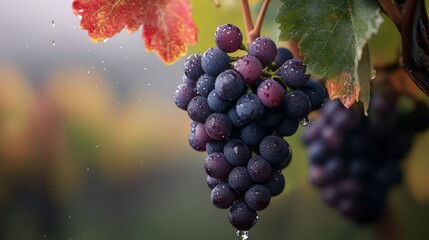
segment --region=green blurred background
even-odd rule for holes
[[[71,11],[71,0],[19,1],[1,1],[0,21],[0,171],[0,240],[41,239],[65,240],[120,239],[236,239],[234,230],[229,224],[226,210],[216,209],[210,202],[210,191],[206,185],[203,164],[205,154],[193,151],[188,145],[189,120],[186,113],[175,107],[172,97],[177,85],[181,83],[183,59],[171,66],[166,66],[153,54],[146,54],[140,32],[129,35],[122,33],[105,43],[91,44],[86,32],[79,28],[79,20]],[[339,214],[322,203],[318,191],[312,188],[307,181],[307,154],[300,141],[301,128],[297,135],[287,139],[295,152],[292,163],[284,172],[287,183],[285,193],[272,199],[269,208],[261,212],[257,225],[251,230],[250,239],[384,239],[376,234],[384,228],[383,224],[361,227],[343,219]],[[389,219],[396,224],[386,228],[401,239],[429,239],[429,132],[416,136],[414,148],[404,163],[405,179],[402,185],[392,190],[389,202]],[[195,20],[199,28],[199,42],[189,52],[201,52],[214,45],[212,37],[218,24],[231,23],[243,27],[239,0],[221,0],[222,7],[218,9],[208,0],[192,0]],[[381,34],[370,43],[374,46],[375,64],[388,64],[398,55],[398,35],[387,20]],[[270,6],[262,33],[277,40],[278,32],[273,20],[280,2],[276,0]],[[257,9],[259,2],[253,0],[253,8]]]

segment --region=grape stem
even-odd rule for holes
[[[260,36],[260,32],[264,18],[270,2],[270,0],[264,0],[255,23],[255,25],[253,25],[253,21],[251,15],[248,0],[242,0],[242,8],[245,26],[245,28],[247,35],[247,42],[249,46],[251,42],[252,42],[258,37]]]
[[[379,0],[379,3],[383,12],[387,15],[388,15],[390,19],[391,19],[398,29],[399,31],[401,28],[402,16],[401,12],[396,4],[394,4],[392,0]]]

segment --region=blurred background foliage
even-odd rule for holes
[[[187,137],[190,126],[186,114],[175,107],[172,96],[176,86],[181,83],[183,58],[173,66],[164,66],[154,55],[145,53],[139,33],[131,35],[121,34],[104,43],[92,44],[84,31],[78,30],[79,19],[71,14],[71,1],[47,0],[43,4],[32,1],[1,2],[6,8],[0,8],[0,27],[3,31],[0,55],[0,239],[84,239],[234,239],[234,231],[227,220],[227,211],[216,209],[210,202],[210,192],[206,185],[203,167],[204,153],[196,153],[188,146]],[[272,200],[269,208],[261,212],[258,224],[250,233],[251,239],[376,239],[376,226],[358,226],[346,220],[322,203],[318,191],[312,188],[307,181],[307,154],[301,142],[301,129],[295,136],[287,138],[294,152],[292,164],[284,171],[286,178],[286,192]],[[414,148],[405,161],[405,182],[391,192],[389,215],[397,225],[395,231],[401,239],[429,239],[429,173],[429,131],[416,137]],[[199,43],[190,48],[190,52],[202,52],[214,45],[213,36],[216,26],[225,23],[234,23],[243,29],[240,1],[230,0],[221,1],[221,8],[217,8],[208,0],[192,0],[194,17],[199,29]],[[399,53],[400,40],[392,24],[386,19],[379,33],[370,43],[375,67],[395,62]],[[263,28],[263,34],[277,39],[278,31],[274,19],[280,1],[272,1]],[[254,10],[258,9],[260,0],[251,2]]]

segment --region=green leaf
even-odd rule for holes
[[[299,41],[299,45],[301,52],[305,57],[308,72],[317,76],[332,77],[337,75],[344,71],[353,72],[361,56],[362,50],[371,35],[377,31],[382,20],[377,3],[373,0],[328,0],[324,1],[316,0],[283,0],[283,5],[276,18],[276,22],[280,23],[280,40],[292,40]]]
[[[334,92],[330,92],[330,96],[335,96],[348,102],[349,107],[354,101],[362,86],[365,88],[362,93],[369,95],[369,90],[366,86],[368,82],[362,81],[365,75],[371,76],[371,67],[366,66],[371,63],[367,60],[363,63],[366,67],[363,66],[358,70],[359,61],[362,56],[363,49],[371,35],[377,32],[379,27],[383,20],[377,3],[373,0],[327,0],[323,1],[317,0],[282,0],[283,4],[276,18],[276,22],[280,24],[280,40],[291,40],[298,41],[301,54],[305,56],[304,62],[307,66],[307,73],[320,77],[334,79],[336,85],[332,88]],[[369,101],[369,96],[363,96],[359,98],[365,101]],[[362,75],[360,83],[358,74]]]

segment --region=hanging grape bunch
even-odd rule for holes
[[[297,131],[300,121],[305,122],[310,111],[320,108],[326,97],[325,89],[317,82],[309,79],[302,61],[293,57],[289,49],[278,47],[269,37],[257,37],[246,50],[242,42],[242,35],[240,29],[230,24],[218,26],[214,38],[217,48],[211,48],[202,54],[194,54],[185,59],[183,84],[179,85],[174,95],[174,101],[179,108],[185,110],[191,120],[191,130],[189,136],[189,142],[192,148],[198,151],[206,151],[208,155],[205,159],[204,166],[207,175],[207,183],[211,191],[211,201],[216,207],[229,210],[229,220],[243,238],[247,235],[247,231],[256,223],[258,213],[269,205],[271,197],[279,195],[285,187],[285,179],[281,171],[290,164],[292,156],[291,148],[284,137],[293,135]],[[240,57],[231,57],[227,55],[240,49],[248,54]]]
[[[400,164],[412,146],[412,140],[415,134],[423,131],[429,127],[429,111],[427,105],[408,96],[400,95],[389,90],[373,96],[370,105],[369,117],[363,116],[361,106],[355,106],[347,111],[338,100],[328,102],[323,106],[320,115],[314,123],[306,128],[304,134],[304,141],[308,148],[310,166],[309,174],[310,182],[321,190],[322,199],[328,205],[339,210],[342,214],[358,223],[365,224],[374,222],[384,213],[387,203],[389,189],[401,183],[402,175]]]

